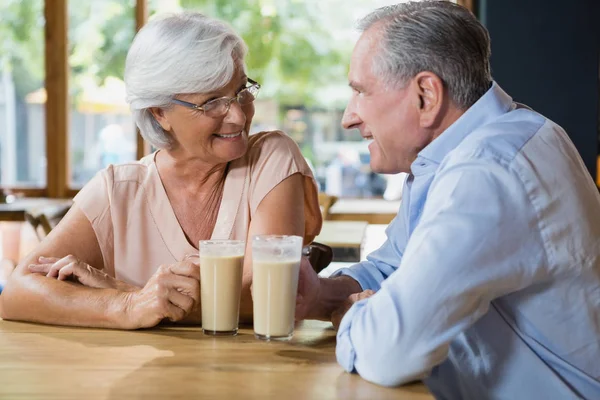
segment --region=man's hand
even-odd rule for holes
[[[336,331],[337,331],[342,320],[344,316],[353,305],[357,302],[361,300],[366,299],[370,297],[376,293],[371,290],[366,290],[359,293],[355,293],[349,296],[345,302],[336,310],[332,313],[331,318],[333,324]]]
[[[164,318],[174,322],[182,320],[191,314],[200,302],[200,266],[189,259],[178,263],[169,265],[161,265],[156,273],[150,278],[145,287],[137,291],[127,293],[125,298],[126,304],[126,328],[133,329],[152,327],[158,325]]]
[[[347,299],[350,294],[359,293],[362,289],[359,283],[349,276],[340,276],[333,278],[323,278],[318,276],[307,259],[303,257],[301,262],[295,316],[297,321],[305,319],[316,319],[329,321],[333,312],[339,308]]]
[[[318,304],[320,292],[320,281],[318,276],[312,267],[307,257],[302,257],[300,268],[295,316],[296,321],[300,321],[309,318]]]
[[[66,281],[72,281],[88,287],[97,288],[110,288],[125,291],[130,291],[139,289],[139,288],[117,280],[100,270],[91,266],[72,255],[69,255],[60,259],[53,257],[38,257],[38,264],[30,264],[28,267],[31,272],[45,275],[48,277]]]

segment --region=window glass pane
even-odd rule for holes
[[[136,136],[135,129],[128,106],[125,101],[125,90],[123,81],[124,65],[126,54],[135,33],[135,0],[89,0],[83,2],[73,0],[69,1],[69,29],[70,103],[70,182],[72,187],[77,188],[81,187],[99,170],[108,165],[136,160]]]
[[[0,185],[4,187],[44,187],[46,183],[45,108],[46,94],[44,88],[44,29],[43,0],[1,0],[0,5]]]
[[[394,186],[402,185],[403,176],[393,177],[376,174],[370,170],[368,144],[356,130],[347,131],[341,128],[341,118],[350,94],[347,82],[348,67],[353,46],[359,36],[354,24],[358,19],[378,7],[398,3],[400,0],[308,0],[304,1],[286,0],[239,0],[235,2],[223,0],[149,0],[151,15],[182,10],[196,10],[229,22],[248,44],[249,52],[247,59],[248,75],[262,84],[261,92],[256,102],[256,112],[253,123],[253,132],[269,129],[282,129],[298,143],[304,156],[312,167],[322,190],[337,196],[358,197],[383,196],[389,180],[400,180]]]

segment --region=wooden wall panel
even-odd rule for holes
[[[457,3],[465,7],[474,12],[474,2],[477,0],[457,0]]]

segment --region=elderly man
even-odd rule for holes
[[[300,318],[331,319],[338,328],[337,360],[348,371],[356,371],[367,380],[390,387],[422,378],[436,397],[448,399],[541,399],[600,398],[600,195],[570,139],[560,126],[512,99],[490,78],[490,44],[488,32],[467,9],[446,1],[406,3],[378,9],[360,22],[362,33],[352,55],[349,78],[353,93],[343,119],[344,128],[357,128],[369,143],[372,170],[383,173],[409,172],[399,213],[387,229],[388,241],[364,261],[326,279],[310,274],[301,278],[298,312]]]

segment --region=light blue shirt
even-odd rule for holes
[[[495,83],[487,93],[441,135],[421,151],[411,167],[399,213],[387,229],[388,240],[364,262],[337,272],[355,278],[363,288],[378,291],[373,297],[357,302],[342,319],[337,338],[336,359],[348,371],[356,371],[365,379],[389,387],[421,378],[438,399],[600,399],[600,194],[567,134],[553,122],[515,102]]]

